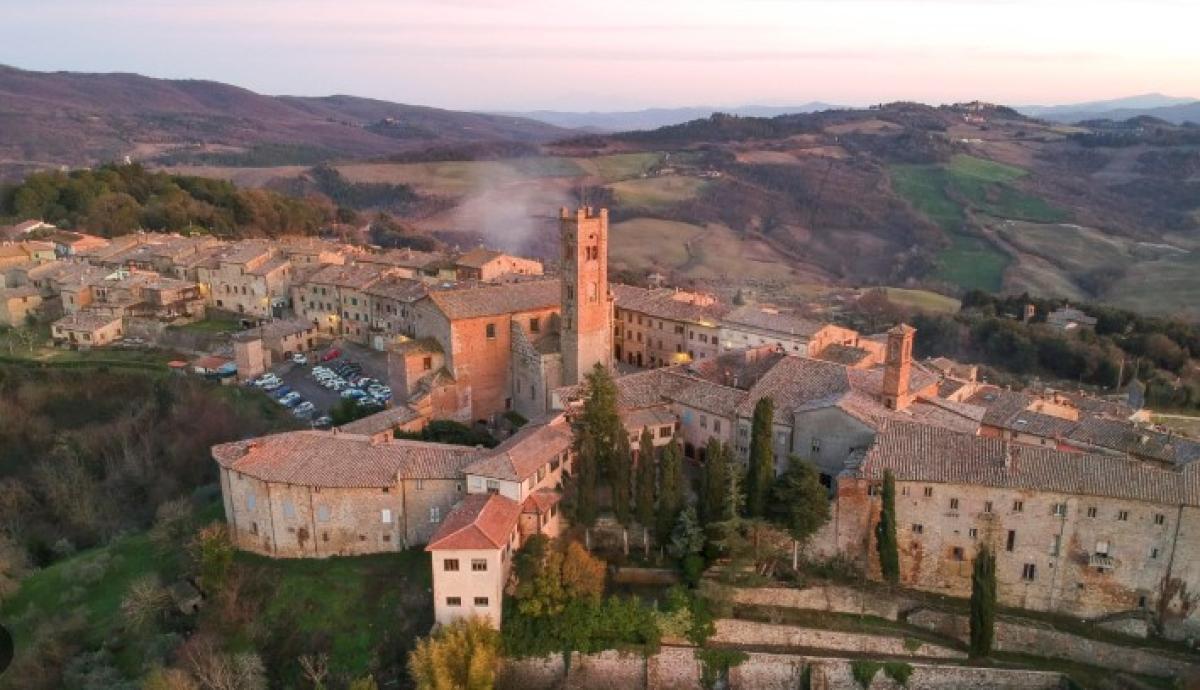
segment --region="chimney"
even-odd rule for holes
[[[882,399],[885,406],[894,410],[905,410],[911,402],[910,382],[912,358],[912,346],[915,329],[902,323],[887,331],[887,344],[882,391]]]

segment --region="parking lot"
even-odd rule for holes
[[[312,370],[315,365],[330,366],[331,362],[319,362],[320,358],[331,349],[338,350],[341,354],[335,361],[342,362],[347,361],[354,362],[362,367],[362,374],[377,380],[387,386],[388,382],[386,354],[357,344],[338,341],[331,346],[319,349],[309,354],[309,361],[307,365],[285,362],[272,367],[271,371],[281,379],[284,385],[299,395],[302,400],[313,403],[315,409],[310,418],[314,420],[326,415],[342,399],[340,392],[326,388],[313,377]]]

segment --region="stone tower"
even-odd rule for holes
[[[561,346],[563,365],[563,385],[579,384],[596,363],[611,368],[613,301],[607,278],[608,221],[606,209],[581,208],[573,212],[564,207],[560,214],[560,238],[562,250],[562,282]]]
[[[887,331],[887,345],[882,390],[883,404],[890,409],[901,410],[907,408],[911,401],[910,382],[912,359],[912,348],[915,331],[912,327],[902,323]]]

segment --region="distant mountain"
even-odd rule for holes
[[[1015,108],[1021,113],[1033,117],[1060,122],[1076,122],[1102,119],[1123,120],[1135,117],[1148,116],[1157,118],[1176,124],[1181,124],[1186,121],[1200,122],[1200,100],[1195,98],[1166,96],[1162,94],[1145,94],[1136,96],[1109,100],[1051,106],[1024,106]]]
[[[709,117],[714,111],[748,117],[773,117],[786,114],[807,113],[839,108],[840,106],[815,101],[793,106],[768,106],[752,105],[733,107],[699,106],[674,108],[653,108],[633,111],[579,112],[543,110],[524,112],[507,112],[498,114],[530,119],[560,127],[574,129],[585,129],[602,132],[650,130]]]
[[[229,157],[252,152],[277,159],[263,163],[310,163],[320,157],[383,155],[436,145],[496,142],[539,143],[571,134],[550,124],[517,117],[453,111],[346,96],[312,97],[266,96],[238,87],[211,81],[154,79],[134,74],[45,73],[0,66],[0,163],[7,166],[84,165],[130,155],[138,159],[214,155]]]

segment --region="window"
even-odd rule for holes
[[[1154,521],[1154,525],[1165,525],[1165,515],[1160,513],[1161,514],[1155,514]]]
[[[1049,553],[1052,556],[1057,556],[1060,554],[1061,542],[1061,535],[1053,535]]]
[[[970,528],[968,531],[968,536],[973,540],[977,538],[978,532],[977,528]]]
[[[915,534],[923,534],[923,524],[912,524],[911,531]]]
[[[473,572],[486,572],[488,568],[487,567],[488,564],[486,559],[472,559],[471,563]]]
[[[1118,511],[1117,518],[1118,521],[1127,521],[1129,516],[1128,511],[1122,510],[1123,511]]]
[[[330,519],[330,507],[322,505],[317,507],[317,520],[320,522],[328,522]]]
[[[415,489],[418,490],[423,490],[424,488],[424,480],[422,479],[419,479],[415,480]]]
[[[477,607],[489,607],[489,601],[488,597],[474,597],[474,605]]]
[[[432,506],[429,510],[429,519],[431,523],[436,523],[440,522],[441,518],[441,508],[438,506]]]
[[[486,334],[487,339],[496,339],[496,327],[494,323],[487,323],[485,328]]]
[[[707,419],[706,415],[701,414],[699,417],[699,424],[702,429],[708,429]]]
[[[1095,553],[1098,555],[1108,556],[1110,548],[1109,542],[1105,541],[1098,541],[1095,546]]]
[[[293,503],[289,500],[284,500],[282,505],[284,517],[287,518],[295,518],[295,507]]]
[[[983,512],[989,514],[993,512],[993,505],[992,501],[985,501],[984,508]]]
[[[540,319],[537,317],[531,317],[529,323],[529,329],[531,333],[540,333]]]
[[[1023,512],[1023,501],[1018,500],[1013,502],[1012,512],[1018,513]]]
[[[461,606],[461,597],[446,597],[446,605],[450,607],[457,607]]]
[[[455,572],[459,571],[459,559],[444,559],[444,571],[451,572]]]
[[[498,480],[493,480],[489,479],[486,483],[487,488],[487,492],[495,494],[499,493],[500,485]]]
[[[381,522],[384,524],[392,524],[392,513],[391,509],[381,509]]]
[[[812,453],[816,454],[820,452],[821,442],[818,437],[813,437],[811,440],[811,449]]]
[[[251,511],[255,510],[256,504],[256,496],[253,494],[248,494],[246,500],[247,509]]]
[[[719,419],[714,419],[713,424],[713,433],[721,433],[721,423]]]
[[[1097,517],[1097,508],[1094,506],[1092,506],[1087,509],[1087,518],[1093,518]]]
[[[1065,517],[1067,514],[1067,505],[1064,503],[1054,503],[1051,508],[1051,515],[1055,517]]]
[[[658,436],[661,438],[668,438],[672,436],[672,427],[668,426],[663,426],[659,428],[659,432]]]
[[[1150,559],[1157,559],[1160,552],[1158,547],[1153,547],[1150,552]]]
[[[954,547],[952,550],[952,559],[955,561],[964,561],[964,549],[961,547]]]
[[[933,493],[933,487],[926,486],[928,487],[924,487],[923,493],[924,497],[932,497]]]
[[[1006,550],[1010,552],[1014,551],[1015,547],[1015,537],[1016,533],[1015,530],[1009,530],[1007,533]]]
[[[424,371],[428,371],[432,369],[432,356],[425,356],[423,360],[422,366]]]
[[[955,511],[959,509],[959,498],[950,498],[950,510],[955,510]]]
[[[1036,565],[1031,563],[1023,564],[1022,579],[1028,581],[1033,581],[1036,577]]]

